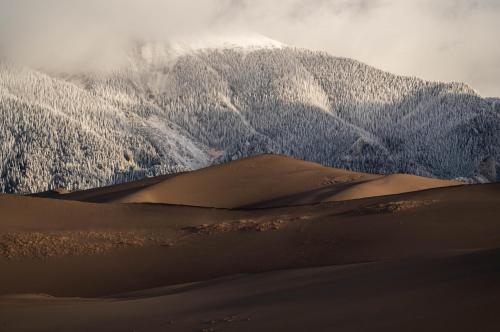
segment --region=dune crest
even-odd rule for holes
[[[401,174],[385,176],[354,172],[322,166],[318,164],[276,155],[260,155],[173,176],[139,181],[133,184],[105,188],[62,196],[67,199],[111,203],[150,203],[220,208],[251,208],[276,207],[348,200],[416,191],[440,187],[446,187],[462,184],[456,181],[441,180]]]

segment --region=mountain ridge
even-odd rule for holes
[[[204,49],[179,56],[167,63],[159,60],[153,67],[137,54],[129,68],[109,73],[68,75],[54,74],[2,65],[0,76],[0,111],[2,115],[0,156],[1,192],[29,193],[61,187],[84,189],[128,181],[145,177],[195,169],[217,163],[263,153],[278,153],[335,167],[374,173],[404,173],[443,178],[472,178],[477,175],[481,161],[489,157],[500,160],[500,121],[492,103],[482,98],[464,83],[434,83],[384,72],[351,59],[334,57],[324,53],[285,47],[253,49]]]

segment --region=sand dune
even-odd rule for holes
[[[397,175],[383,176],[352,172],[326,167],[313,163],[275,155],[264,155],[236,161],[174,176],[155,179],[148,179],[130,184],[70,194],[58,195],[60,198],[94,202],[145,203],[154,203],[223,208],[246,208],[287,206],[353,199],[422,190],[432,188],[459,185],[459,182],[433,179],[407,175]]]
[[[459,331],[497,331],[500,324],[500,317],[497,311],[500,306],[500,270],[497,263],[500,258],[500,250],[464,253],[426,259],[420,258],[401,261],[282,271],[255,275],[241,275],[198,283],[187,284],[119,295],[112,298],[81,299],[77,298],[55,298],[39,295],[0,297],[1,327],[7,331],[223,331]]]
[[[350,187],[337,194],[330,199],[336,201],[354,199],[377,196],[390,195],[408,192],[412,192],[435,188],[457,185],[463,184],[456,181],[443,180],[427,178],[404,174],[393,174],[360,183]]]
[[[456,186],[451,182],[404,175],[381,176],[353,173],[280,157],[263,156],[170,177],[155,178],[112,187],[72,193],[47,193],[42,197],[0,195],[0,331],[223,331],[329,330],[352,331],[468,331],[472,330],[495,331],[499,323],[496,311],[500,303],[500,278],[498,266],[500,243],[500,184]],[[153,202],[179,204],[149,204]]]
[[[240,273],[252,273],[270,270],[385,260],[423,254],[500,247],[500,185],[487,185],[450,187],[397,195],[305,206],[256,210],[227,210],[144,204],[96,204],[3,195],[0,202],[0,294],[15,293],[43,293],[66,296],[97,296],[206,279]]]

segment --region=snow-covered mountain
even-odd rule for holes
[[[500,113],[500,98],[489,98],[487,99],[495,110]]]
[[[416,78],[393,75],[350,59],[334,57],[324,53],[290,48],[267,39],[249,38],[240,44],[225,40],[207,44],[154,43],[135,45],[127,54],[128,66],[112,72],[72,74],[54,74],[4,62],[0,66],[0,191],[26,193],[61,187],[72,189],[93,187],[176,171],[194,169],[214,163],[266,152],[280,153],[333,166],[368,172],[401,172],[446,178],[470,178],[478,175],[482,160],[500,160],[500,113],[496,101],[484,99],[464,84],[427,82]]]

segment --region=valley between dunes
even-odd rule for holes
[[[500,325],[497,309],[500,302],[500,184],[470,185],[406,175],[374,175],[349,172],[278,156],[264,155],[195,171],[73,193],[49,192],[31,196],[0,195],[0,331],[369,331],[496,331]]]

